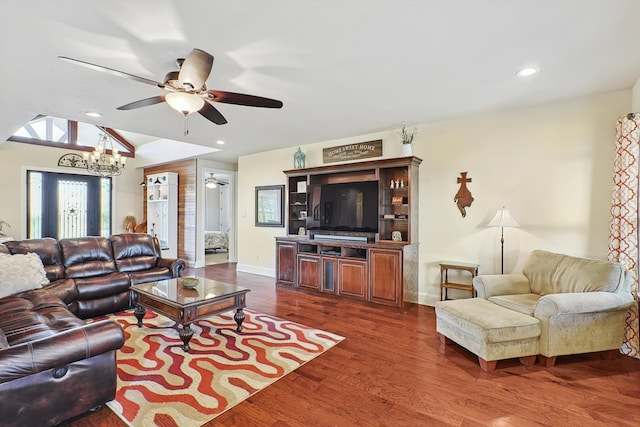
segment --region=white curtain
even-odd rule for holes
[[[618,119],[616,129],[616,152],[614,162],[614,181],[612,198],[609,246],[609,259],[623,264],[632,272],[634,278],[631,288],[633,296],[638,302],[639,254],[638,221],[640,148],[640,113],[630,113]],[[621,348],[622,353],[633,357],[640,358],[640,329],[638,303],[629,312],[626,319],[625,339]]]

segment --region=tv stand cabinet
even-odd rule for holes
[[[418,301],[418,169],[422,159],[411,157],[406,157],[285,171],[288,182],[288,236],[276,237],[276,285],[355,298],[374,303],[399,307],[406,311],[409,305]],[[315,230],[314,205],[323,184],[358,182],[378,181],[378,232],[365,233],[333,232]],[[350,235],[359,236],[361,241],[348,240]],[[313,238],[322,233],[322,239]]]
[[[276,269],[277,285],[355,298],[374,303],[407,308],[409,303],[417,303],[417,263],[418,255],[417,244],[363,243],[353,243],[342,241],[319,241],[310,239],[305,236],[276,237],[277,264]]]

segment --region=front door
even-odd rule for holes
[[[57,239],[88,236],[109,236],[111,232],[111,179],[94,176],[80,175],[34,171],[28,171],[28,238],[52,237]]]

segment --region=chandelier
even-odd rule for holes
[[[103,177],[108,177],[121,175],[126,163],[126,157],[119,154],[117,149],[113,147],[111,140],[105,133],[101,133],[99,136],[98,146],[97,144],[92,153],[84,152],[83,157],[86,163],[88,171]],[[107,144],[110,148],[111,154],[107,153]]]

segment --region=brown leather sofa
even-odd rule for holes
[[[183,260],[162,258],[157,239],[146,234],[129,233],[107,237],[90,237],[55,240],[48,238],[6,242],[4,247],[0,244],[0,251],[13,254],[36,253],[41,258],[50,283],[42,288],[20,293],[0,299],[0,424],[4,426],[55,425],[100,406],[115,398],[116,382],[116,351],[124,344],[124,334],[117,322],[106,320],[87,323],[83,320],[123,310],[131,306],[129,287],[133,284],[178,277],[186,266]]]

